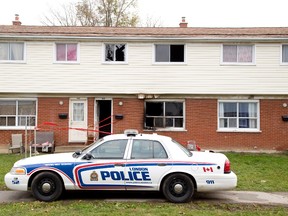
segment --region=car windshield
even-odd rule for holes
[[[78,157],[83,154],[87,154],[85,153],[89,152],[89,150],[99,143],[103,141],[103,138],[100,139],[85,147],[81,150],[76,150],[78,151],[74,152],[73,157]]]
[[[178,141],[172,140],[174,144],[175,143],[188,157],[191,157],[192,156],[192,152],[190,151],[182,145],[177,142]]]

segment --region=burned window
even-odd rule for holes
[[[124,44],[105,44],[105,61],[108,62],[123,62],[125,61],[126,45]]]
[[[146,129],[153,128],[183,128],[184,126],[184,102],[160,101],[153,102],[148,100],[145,104],[145,121],[144,126]]]
[[[184,62],[184,45],[176,45],[158,44],[156,45],[155,46],[155,61],[158,62]]]

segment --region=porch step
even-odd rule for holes
[[[64,146],[56,146],[55,149],[55,153],[60,153],[71,152],[75,152],[76,150],[80,150],[84,148],[87,145],[66,145]]]

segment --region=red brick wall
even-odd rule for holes
[[[40,127],[40,129],[51,131],[54,131],[55,144],[58,145],[67,144],[68,142],[68,132],[67,128],[69,127],[69,98],[48,98],[44,97],[46,98],[38,98],[38,124]],[[60,113],[64,113],[68,114],[68,115],[67,119],[60,119],[58,115]],[[46,122],[49,122],[57,124],[57,126],[52,126],[42,125]],[[59,105],[59,101],[63,101],[63,105]]]
[[[144,106],[144,102],[143,100],[133,99],[122,99],[116,98],[114,99],[113,100],[113,107],[114,123],[113,128],[114,128],[113,132],[116,133],[122,133],[126,129],[138,129],[139,131],[143,131],[143,126]],[[118,114],[122,114],[124,119],[120,120],[115,119],[115,115],[117,115]],[[119,105],[119,102],[122,102],[123,105]]]
[[[217,99],[185,99],[186,108],[186,131],[161,131],[157,131],[158,134],[167,135],[184,144],[189,140],[195,140],[198,145],[204,149],[235,150],[288,150],[288,122],[282,121],[282,115],[288,115],[288,108],[283,108],[283,103],[287,103],[287,100],[260,100],[260,132],[255,133],[231,132],[217,132]],[[44,130],[54,130],[56,145],[66,145],[68,142],[68,133],[69,119],[59,119],[58,113],[65,113],[69,114],[69,98],[64,97],[62,98],[38,98],[38,125],[48,122],[53,122],[59,127],[47,126],[40,127]],[[148,133],[153,133],[153,131],[143,131],[144,111],[144,100],[119,98],[113,98],[113,133],[122,133],[126,129],[137,129],[141,132]],[[88,126],[94,126],[94,97],[88,98]],[[0,130],[0,144],[8,144],[11,140],[11,133],[25,133],[25,131],[12,131]],[[118,114],[122,114],[124,119],[120,120],[114,118]],[[64,101],[63,105],[59,105],[59,101]],[[28,131],[28,136],[32,133]],[[122,101],[122,105],[118,104]]]
[[[282,104],[288,101],[286,100],[260,100],[260,132],[255,133],[247,132],[217,132],[217,99],[186,99],[186,131],[175,131],[173,132],[157,131],[158,134],[170,136],[179,142],[186,144],[188,140],[195,140],[198,145],[204,149],[235,150],[288,150],[288,122],[282,121],[282,115],[288,115],[288,108],[283,108]],[[114,133],[122,133],[125,129],[130,128],[138,129],[141,133],[143,131],[144,101],[136,99],[114,99],[114,114],[123,114],[125,118],[114,125]],[[119,106],[119,101],[123,101],[123,106]],[[146,133],[154,133],[148,131],[144,131]]]

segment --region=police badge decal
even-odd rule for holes
[[[94,171],[93,171],[90,176],[90,181],[98,181],[98,174]]]

